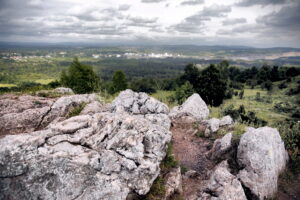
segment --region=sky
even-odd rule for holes
[[[47,43],[66,42],[75,42],[115,44],[168,44],[175,45],[182,44],[205,45],[228,45],[262,47],[300,47],[300,0],[0,0],[0,41],[9,42],[43,42]]]

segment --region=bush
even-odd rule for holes
[[[278,87],[280,89],[288,88],[287,87],[287,86],[286,82],[283,82],[279,84]]]
[[[268,81],[262,83],[261,86],[262,89],[267,89],[265,90],[271,91],[273,87],[273,83],[272,82],[268,80]]]
[[[70,88],[76,93],[81,93],[79,94],[86,93],[90,93],[95,91],[99,89],[99,79],[91,66],[81,64],[78,60],[78,58],[74,58],[73,62],[71,64],[68,69],[68,73],[65,72],[67,71],[62,71],[60,81],[62,85]]]
[[[286,122],[282,122],[277,125],[278,128],[285,145],[286,148],[289,153],[290,157],[293,162],[297,162],[300,163],[300,131],[299,133],[300,127],[300,123],[291,121],[292,122],[290,122],[284,121]],[[299,164],[298,167],[299,169]]]
[[[289,90],[286,94],[290,96],[293,95],[295,95],[300,94],[300,84],[298,84],[296,88],[293,88],[289,89]]]
[[[255,112],[251,111],[246,111],[243,105],[242,105],[237,109],[236,110],[232,104],[222,110],[222,114],[225,116],[226,115],[230,115],[233,119],[241,122],[242,123],[255,126],[256,127],[263,126],[267,125],[267,121],[257,118]]]
[[[239,98],[242,99],[243,99],[244,95],[244,90],[241,90],[239,94]]]
[[[111,88],[112,93],[116,93],[124,90],[127,89],[127,83],[126,76],[124,72],[120,70],[116,71],[115,72],[112,79],[112,90]]]
[[[144,92],[149,94],[154,93],[156,92],[155,85],[154,81],[149,79],[138,79],[140,80],[135,80],[131,82],[131,88],[133,91],[140,92]]]
[[[180,87],[176,89],[175,94],[170,97],[170,102],[177,102],[178,104],[182,104],[186,99],[194,93],[194,90],[192,85],[187,81],[187,82]]]

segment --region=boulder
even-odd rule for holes
[[[244,186],[250,190],[253,196],[255,196],[261,200],[273,197],[277,190],[277,182],[279,174],[284,170],[286,163],[288,159],[288,155],[285,149],[284,144],[281,138],[279,133],[276,129],[268,127],[256,128],[258,129],[251,128],[247,130],[247,132],[242,135],[238,148],[237,157],[238,164],[243,168],[239,173],[238,176]]]
[[[240,182],[235,176],[230,173],[227,161],[224,161],[215,167],[205,188],[198,200],[247,200],[245,193]]]
[[[60,94],[74,94],[73,90],[71,88],[59,87],[53,90],[53,91]]]
[[[185,116],[189,116],[193,117],[198,120],[202,120],[208,117],[209,114],[209,110],[207,106],[200,96],[200,95],[195,93],[186,100],[181,106],[177,106],[172,109],[169,116],[174,119],[177,118],[179,118]]]
[[[175,193],[180,194],[183,192],[182,186],[182,182],[181,171],[180,167],[175,168],[171,169],[165,177],[165,195],[164,199],[166,200],[170,198],[171,196],[175,194]]]
[[[44,130],[20,135],[8,135],[0,139],[0,199],[103,199],[122,200],[127,198],[128,194],[136,193],[140,195],[145,195],[160,172],[159,166],[166,154],[167,144],[171,141],[170,125],[165,121],[168,115],[160,113],[153,113],[154,117],[146,116],[153,114],[150,110],[144,115],[135,115],[125,112],[104,112],[93,114],[75,116],[59,123],[53,123]],[[68,106],[71,99],[57,101],[52,109],[56,112],[59,108],[63,110]],[[77,97],[77,100],[87,99],[94,100],[93,96]],[[115,104],[119,108],[121,105]]]
[[[136,93],[129,89],[126,90],[121,92],[117,98],[112,102],[111,107],[111,111],[114,112],[118,113],[122,112],[126,112],[134,114],[145,114],[149,113],[164,114],[168,114],[169,110],[168,106],[161,102],[149,96],[145,93]]]
[[[233,118],[232,120],[231,116],[227,115],[228,116],[223,116],[225,117],[221,118],[219,125],[220,127],[225,126],[229,126],[233,124]]]
[[[208,137],[213,133],[218,131],[220,126],[220,120],[216,118],[211,118],[213,119],[206,120],[205,123],[206,123],[205,136]]]
[[[211,158],[215,160],[220,158],[230,150],[232,146],[232,133],[227,133],[226,135],[219,139],[216,139],[214,142],[211,152]]]

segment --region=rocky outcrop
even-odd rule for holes
[[[94,93],[89,95],[74,95],[63,97],[56,99],[47,98],[31,96],[10,96],[12,95],[5,96],[0,99],[0,135],[22,133],[30,132],[41,129],[45,127],[53,121],[58,119],[58,118],[66,116],[70,110],[82,103],[88,103],[94,101],[98,99]]]
[[[177,194],[181,194],[183,192],[182,189],[182,180],[181,171],[180,167],[175,168],[171,169],[165,177],[165,195],[164,199],[166,200],[170,198],[173,195],[177,193]]]
[[[111,111],[114,112],[118,113],[123,112],[128,112],[134,114],[147,114],[152,113],[159,114],[168,114],[169,110],[168,106],[160,102],[152,97],[150,97],[145,93],[136,93],[129,89],[126,90],[121,92],[117,98],[112,102],[111,107]]]
[[[215,168],[212,173],[204,191],[198,200],[247,200],[244,191],[240,182],[235,176],[230,173],[227,161],[223,161],[218,165]]]
[[[232,133],[227,133],[226,135],[219,139],[216,139],[214,142],[211,152],[211,158],[215,160],[220,158],[231,149],[232,145]]]
[[[73,90],[71,88],[59,87],[57,89],[56,87],[53,91],[60,94],[74,94]]]
[[[45,130],[19,135],[8,135],[0,140],[0,199],[109,199],[114,200],[125,199],[129,193],[146,194],[154,181],[160,173],[159,165],[165,155],[167,144],[171,139],[171,133],[169,132],[170,122],[166,113],[165,105],[147,96],[134,93],[133,103],[142,95],[147,100],[138,104],[140,112],[136,113],[121,101],[117,102],[125,93],[121,93],[111,107],[113,112],[104,112],[73,117],[58,123],[52,123]],[[54,103],[50,112],[57,113],[64,112],[73,99],[66,96],[64,100],[59,100]],[[94,100],[93,96],[77,96],[77,102],[86,99]],[[119,108],[126,108],[121,113]]]
[[[170,117],[174,119],[179,118],[185,116],[189,116],[193,117],[198,120],[202,120],[208,117],[209,113],[209,110],[207,106],[200,96],[200,95],[195,93],[186,100],[181,106],[177,106],[172,109],[170,113]]]
[[[239,165],[243,168],[239,173],[238,176],[242,183],[244,187],[248,188],[252,193],[252,195],[256,196],[262,200],[268,198],[272,198],[274,194],[277,190],[277,183],[278,177],[280,173],[285,167],[288,157],[288,155],[284,147],[284,144],[277,130],[273,128],[267,127],[261,127],[263,128],[253,129],[255,128],[248,129],[246,133],[242,135],[238,148],[238,152],[237,156]]]
[[[231,117],[232,116],[226,115],[228,116],[223,116],[225,117],[221,118],[219,125],[221,127],[225,126],[229,126],[233,124],[234,121],[233,120]]]
[[[93,114],[101,112],[108,111],[106,107],[101,103],[98,101],[94,101],[86,105],[82,111],[79,113],[82,115]]]

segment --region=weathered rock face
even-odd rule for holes
[[[207,184],[205,191],[203,192],[201,196],[198,200],[247,200],[244,191],[240,182],[236,177],[229,172],[229,169],[227,161],[223,161],[217,166],[215,168],[211,175],[210,179]]]
[[[32,96],[26,95],[22,96],[8,95],[2,95],[0,98],[0,136],[6,134],[13,134],[25,132],[30,132],[34,131],[39,124],[45,114],[49,111],[51,106],[56,99],[49,99],[41,97]]]
[[[164,199],[166,200],[170,198],[171,196],[175,194],[175,193],[180,194],[183,192],[182,189],[182,182],[181,171],[180,167],[178,167],[173,169],[169,172],[168,173],[165,178],[166,179],[166,183],[165,184],[166,190]]]
[[[82,111],[79,113],[82,115],[93,114],[101,112],[108,111],[105,106],[98,101],[94,101],[86,105]]]
[[[166,114],[158,113],[150,113],[150,109],[146,115],[135,115],[125,112],[103,112],[90,115],[80,115],[58,123],[52,123],[47,129],[27,134],[9,135],[0,140],[0,199],[112,199],[126,199],[128,193],[133,192],[143,195],[148,192],[153,182],[160,172],[159,165],[165,155],[167,144],[171,139],[171,135],[169,131],[170,123]],[[57,101],[52,107],[52,112],[58,112],[58,109],[64,110],[69,99],[65,101]],[[115,101],[114,107],[122,107],[122,101],[119,106]],[[157,108],[165,106],[156,102]]]
[[[70,96],[62,97],[58,99],[53,99],[40,97],[30,96],[10,96],[12,95],[3,96],[0,100],[0,135],[9,134],[23,133],[27,132],[31,132],[45,127],[54,120],[60,117],[64,117],[72,108],[77,106],[82,103],[88,103],[97,100],[97,96],[93,94],[91,95],[74,95]]]
[[[244,186],[250,189],[252,193],[260,199],[271,198],[277,190],[277,182],[279,174],[284,168],[288,159],[288,155],[284,147],[284,144],[277,130],[269,127],[263,127],[256,129],[248,129],[246,133],[242,135],[238,148],[238,152],[237,156],[239,165],[244,168],[244,169],[239,172],[238,176]]]
[[[170,117],[173,118],[179,118],[183,116],[191,116],[198,120],[201,120],[207,118],[209,114],[209,110],[207,106],[200,96],[200,95],[195,93],[186,100],[181,106],[177,106],[172,109],[170,113]]]
[[[232,133],[229,133],[227,134],[221,138],[214,141],[213,147],[211,151],[211,155],[212,159],[218,159],[222,157],[225,153],[229,151],[232,146]]]
[[[168,114],[169,112],[168,106],[160,102],[152,97],[150,97],[145,93],[136,93],[129,89],[126,90],[121,92],[117,98],[112,102],[111,107],[112,112],[117,112],[115,113],[123,112],[127,112],[135,114],[149,114],[153,113],[158,114]]]
[[[225,126],[229,126],[233,124],[233,119],[228,115],[226,116],[225,116],[222,118],[221,119],[219,125],[220,127]]]
[[[56,87],[53,91],[57,93],[64,94],[74,94],[73,90],[71,88],[59,87],[57,89]]]

